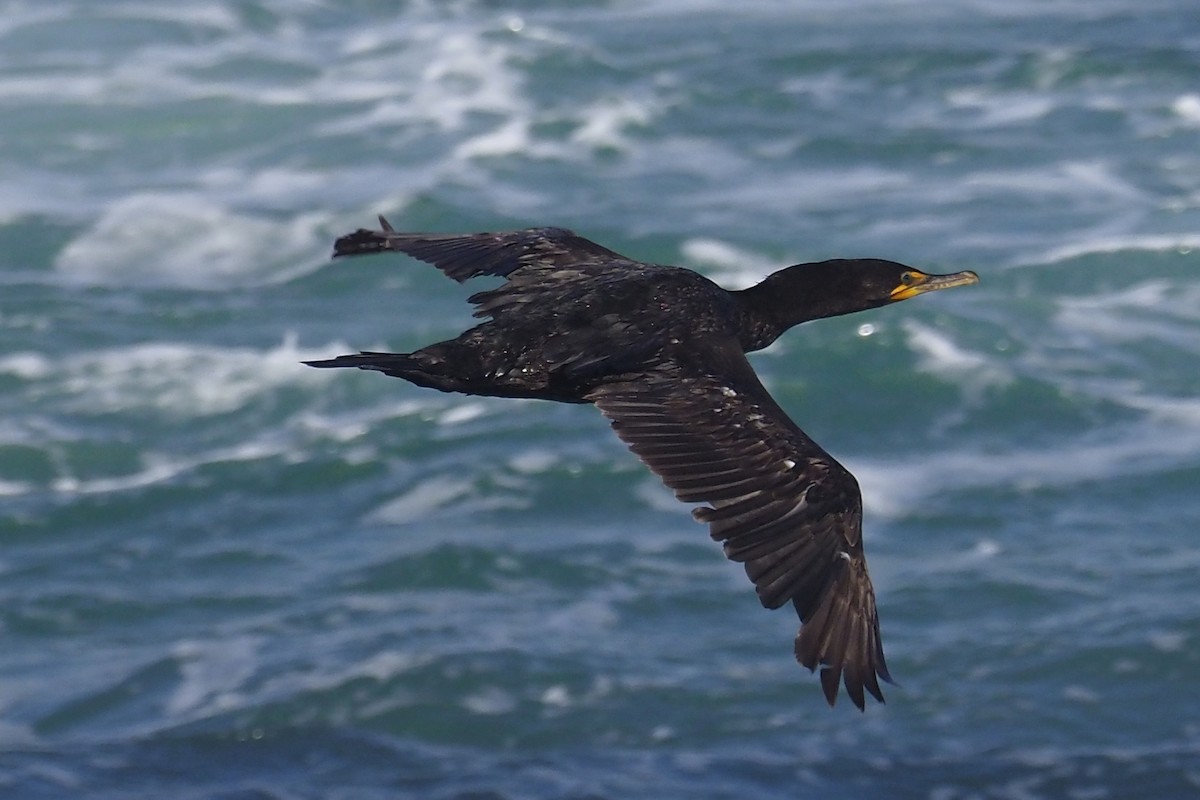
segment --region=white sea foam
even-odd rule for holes
[[[445,129],[457,129],[462,127],[468,114],[483,112],[510,114],[524,109],[519,73],[507,64],[511,51],[506,46],[484,40],[481,29],[449,32],[440,31],[432,43],[435,49],[428,59],[413,92],[412,108],[422,109]]]
[[[529,500],[511,491],[485,493],[478,488],[473,479],[436,475],[419,482],[403,493],[370,512],[366,517],[367,521],[378,524],[404,525],[436,513],[452,513],[456,515],[467,515],[499,509],[521,509],[529,507]]]
[[[234,636],[206,642],[195,640],[181,641],[172,647],[172,655],[179,663],[181,681],[168,700],[166,709],[169,714],[178,715],[192,713],[202,708],[207,713],[216,713],[238,707],[244,702],[242,692],[246,683],[256,672],[260,661],[259,651],[260,643],[257,638],[248,636]]]
[[[433,655],[393,651],[380,651],[360,661],[345,664],[339,657],[336,668],[277,672],[264,676],[252,690],[249,686],[258,680],[263,663],[260,638],[252,635],[239,635],[211,641],[183,640],[171,646],[171,654],[180,664],[181,680],[168,699],[166,710],[169,714],[186,719],[196,719],[248,707],[256,707],[275,698],[293,698],[304,693],[328,691],[364,679],[382,683],[434,661]],[[345,642],[329,643],[325,652],[345,653]]]
[[[340,344],[313,350],[299,348],[295,336],[290,333],[278,346],[266,349],[220,347],[162,342],[86,351],[71,356],[51,358],[38,353],[18,353],[0,358],[0,372],[14,373],[36,384],[28,390],[33,397],[52,397],[77,412],[98,412],[152,410],[173,418],[195,418],[234,411],[261,396],[290,384],[324,383],[332,378],[321,371],[309,369],[298,363],[346,347]]]
[[[480,715],[496,715],[510,713],[518,707],[518,700],[510,691],[496,686],[487,686],[462,697],[460,702],[463,707],[472,713]]]
[[[193,145],[187,166],[155,167],[150,179],[118,181],[130,193],[114,202],[111,173],[15,167],[0,191],[0,219],[36,213],[98,217],[94,226],[60,256],[59,268],[83,281],[198,286],[241,284],[290,276],[289,264],[325,255],[327,234],[313,238],[314,228],[327,220],[306,210],[372,201],[387,186],[404,187],[404,198],[461,176],[465,160],[518,153],[553,155],[563,152],[528,131],[538,115],[525,87],[526,59],[539,48],[566,46],[543,27],[515,22],[511,15],[465,15],[437,4],[375,19],[375,25],[309,28],[308,9],[288,10],[266,26],[246,25],[239,15],[218,4],[205,4],[176,18],[134,5],[120,10],[109,3],[93,17],[152,19],[188,27],[190,39],[160,45],[151,36],[128,47],[79,54],[62,47],[0,75],[0,101],[19,106],[131,108],[174,129],[180,126],[176,104],[191,101],[228,109],[240,119],[269,116],[269,106],[303,106],[306,110],[305,131],[266,125],[268,138],[245,149],[207,154]],[[330,172],[289,166],[275,158],[266,169],[245,166],[260,150],[293,146],[296,140],[368,134],[405,142],[428,134],[439,130],[437,152],[412,168],[436,177],[414,181],[402,170],[365,166],[369,180],[350,167]],[[100,153],[97,159],[127,159],[127,170],[137,170],[137,133],[126,138],[117,125],[101,125],[69,137],[76,150]],[[42,37],[52,24],[75,24],[64,12],[24,13],[6,16],[9,26],[34,26]],[[262,213],[262,205],[291,214],[281,219]],[[82,68],[63,68],[77,58]],[[617,111],[635,120],[637,111]]]
[[[41,63],[74,62],[84,68],[68,71],[60,69],[17,70],[0,77],[0,99],[127,107],[190,99],[225,97],[265,104],[302,103],[320,99],[321,77],[308,85],[266,80],[248,81],[226,72],[218,78],[212,69],[239,58],[288,66],[294,74],[307,74],[320,64],[311,42],[298,35],[299,31],[279,31],[276,36],[247,25],[236,15],[217,4],[197,4],[179,12],[178,17],[144,5],[121,10],[110,3],[92,19],[155,21],[186,27],[191,41],[164,43],[153,37],[126,46],[105,49],[100,38],[95,49],[55,50]],[[69,16],[26,21],[34,35],[43,35],[48,24],[67,28],[75,22]]]
[[[287,455],[292,449],[284,443],[260,441],[207,450],[184,457],[172,456],[149,452],[141,454],[142,469],[116,476],[93,478],[78,478],[71,475],[60,475],[49,482],[49,489],[57,493],[71,495],[86,495],[128,491],[143,488],[168,481],[208,464],[258,460]],[[26,484],[27,491],[33,491],[34,487]]]
[[[1101,700],[1101,696],[1095,691],[1084,686],[1076,685],[1068,685],[1064,687],[1062,692],[1064,699],[1079,703],[1088,704],[1093,704],[1097,703]]]
[[[970,551],[970,556],[976,559],[982,560],[992,558],[1000,554],[1003,550],[1000,544],[990,539],[980,539]]]
[[[502,121],[489,130],[459,142],[451,152],[453,158],[459,160],[520,154],[525,157],[549,159],[553,158],[568,159],[573,157],[572,145],[593,149],[629,151],[632,147],[628,134],[630,130],[646,126],[654,118],[651,104],[625,97],[605,96],[567,111],[559,109],[552,111],[540,110],[524,97],[519,81],[513,76],[508,83],[504,107],[495,110],[502,115]],[[567,142],[534,134],[534,123],[540,120],[562,121],[575,126]]]
[[[508,462],[512,469],[521,474],[528,475],[544,473],[560,462],[562,458],[561,454],[542,448],[530,448],[511,456]]]
[[[521,73],[510,65],[514,45],[487,39],[485,26],[469,26],[460,22],[411,24],[398,22],[377,32],[358,32],[348,37],[342,49],[348,58],[331,68],[323,84],[343,102],[372,102],[366,110],[347,114],[318,128],[324,134],[339,134],[429,122],[446,133],[461,131],[475,115],[489,115],[501,118],[500,128],[521,120],[528,122],[532,110],[525,98]]]
[[[1129,390],[1128,386],[1122,386],[1120,391],[1113,393],[1115,401],[1131,408],[1146,412],[1152,418],[1175,425],[1192,426],[1200,426],[1200,397],[1166,397],[1152,395],[1134,390]]]
[[[369,520],[376,522],[405,522],[427,516],[433,512],[450,504],[460,502],[474,491],[474,484],[470,479],[438,475],[419,482],[408,490],[371,513]]]
[[[158,343],[89,351],[55,359],[36,353],[20,353],[0,357],[0,374],[18,374],[26,384],[19,391],[29,411],[8,418],[0,432],[0,443],[34,446],[52,453],[56,444],[68,446],[85,436],[76,425],[55,422],[55,413],[68,416],[118,413],[153,414],[162,419],[179,422],[233,412],[289,386],[330,382],[334,376],[306,368],[298,361],[316,356],[318,351],[301,350],[292,336],[270,349],[228,349],[171,343]],[[27,481],[0,482],[0,495],[17,496],[41,489],[78,495],[128,491],[167,482],[207,464],[286,457],[297,452],[299,439],[352,437],[371,423],[351,416],[324,417],[309,411],[281,430],[277,428],[236,444],[203,447],[182,455],[147,446],[137,451],[138,467],[116,474],[82,477],[63,467],[43,485]],[[378,419],[413,412],[424,406],[415,402],[407,406],[397,404],[355,413]],[[337,344],[320,352],[343,348]]]
[[[441,425],[454,426],[482,417],[496,407],[483,402],[465,402],[463,403],[456,403],[442,413],[438,420]]]
[[[910,193],[913,189],[913,174],[904,170],[871,166],[856,166],[840,169],[826,169],[757,163],[713,141],[678,138],[645,145],[638,156],[648,169],[676,169],[689,173],[694,172],[697,164],[703,164],[706,180],[722,187],[719,197],[721,207],[737,208],[751,214],[758,212],[774,215],[802,215],[817,210],[824,212],[839,208],[861,208],[864,197],[883,198]],[[679,201],[708,205],[713,200],[706,192]]]
[[[88,199],[88,180],[82,176],[55,174],[33,167],[10,162],[5,165],[5,180],[0,182],[0,223],[8,224],[25,215],[40,215],[52,218],[60,218],[66,215],[78,215],[93,214],[98,203],[106,202]]]
[[[1097,480],[1182,468],[1195,463],[1195,453],[1200,451],[1200,400],[1185,392],[1189,378],[1182,373],[1172,381],[1176,393],[1157,385],[1134,356],[1143,341],[1173,347],[1192,358],[1200,354],[1200,288],[1188,281],[1151,279],[1130,286],[1089,295],[1059,297],[1045,332],[1030,331],[1024,352],[1007,360],[993,354],[967,351],[936,329],[910,319],[902,323],[910,345],[920,356],[919,369],[968,388],[1009,384],[1019,376],[1050,385],[1067,397],[1090,398],[1141,412],[1137,419],[1087,435],[1046,442],[1019,440],[1003,450],[983,453],[944,451],[886,462],[846,458],[860,477],[868,509],[882,515],[903,515],[929,492],[1001,486],[1022,490],[1077,485]]]
[[[328,691],[366,678],[381,683],[390,681],[411,671],[433,662],[437,658],[433,654],[383,650],[375,653],[357,662],[346,663],[340,658],[336,659],[337,667],[312,670],[285,672],[271,676],[266,680],[258,697],[259,702],[264,697],[277,697],[292,698],[303,693]],[[327,642],[323,652],[335,654],[346,651],[345,641]]]
[[[365,407],[355,407],[330,413],[310,411],[303,412],[292,419],[295,429],[311,434],[313,438],[327,439],[337,442],[349,442],[366,436],[375,425],[391,419],[436,411],[444,401],[439,395],[418,395],[419,399],[405,398]],[[354,450],[346,450],[345,455],[348,460],[353,461]],[[374,449],[369,446],[365,452],[374,453]]]
[[[1151,647],[1159,652],[1168,654],[1180,652],[1184,650],[1188,639],[1187,635],[1178,632],[1164,631],[1151,631],[1148,636]]]
[[[1070,487],[1119,476],[1147,474],[1194,463],[1196,452],[1200,452],[1200,425],[1163,425],[1159,420],[1106,429],[1102,434],[1062,443],[1040,445],[1017,441],[1007,450],[986,453],[947,450],[888,460],[847,457],[840,458],[860,479],[865,505],[873,515],[898,518],[921,506],[924,500],[934,494],[1000,486],[1026,491],[1047,487]]]
[[[1018,168],[995,171],[978,171],[966,178],[966,184],[974,190],[1013,192],[1043,197],[1052,196],[1068,197],[1092,206],[1098,201],[1146,202],[1148,198],[1144,192],[1120,175],[1113,163],[1103,160],[1063,161],[1050,168]]]
[[[1200,248],[1200,235],[1187,233],[1174,233],[1170,234],[1128,234],[1087,238],[1082,241],[1058,246],[1042,252],[1029,254],[1023,258],[1023,263],[1032,264],[1042,264],[1059,262],[1094,254],[1115,253],[1125,251],[1140,251],[1155,252],[1174,251],[1186,254]]]
[[[197,193],[134,193],[112,205],[94,225],[60,251],[55,267],[69,279],[90,284],[115,285],[156,285],[195,288],[224,288],[281,281],[314,268],[327,243],[320,227],[329,219],[322,214],[308,214],[277,221],[235,212]]]
[[[544,690],[539,700],[545,705],[553,708],[560,709],[570,707],[573,703],[572,697],[569,688],[561,684],[554,684]]]
[[[34,489],[30,483],[0,480],[0,497],[9,496],[17,496],[25,494]]]
[[[0,373],[6,373],[26,381],[30,381],[42,379],[51,374],[54,369],[49,359],[37,353],[27,352],[18,352],[0,358]]]
[[[1066,331],[1083,332],[1113,343],[1134,342],[1140,340],[1152,340],[1184,344],[1200,355],[1200,333],[1193,324],[1200,321],[1200,284],[1165,280],[1151,280],[1118,290],[1080,297],[1060,298],[1054,323]]]
[[[125,491],[141,488],[169,480],[192,467],[194,463],[177,460],[161,459],[153,456],[143,458],[147,462],[141,470],[114,477],[103,478],[81,479],[71,476],[60,476],[51,481],[50,488],[60,494],[83,495]]]
[[[1171,106],[1173,112],[1190,125],[1200,125],[1200,95],[1191,93],[1178,96]]]
[[[286,210],[298,207],[319,208],[327,203],[331,186],[339,180],[351,180],[349,175],[332,176],[319,170],[274,166],[252,170],[226,165],[219,165],[196,171],[196,181],[203,199],[227,209],[247,207],[257,209],[266,208]],[[310,225],[320,221],[312,216]],[[213,209],[201,213],[213,215]],[[265,222],[251,217],[252,222]],[[230,210],[227,215],[236,214]]]
[[[533,149],[528,120],[522,119],[510,119],[490,131],[465,140],[456,146],[452,152],[454,158],[463,160],[481,157],[494,157],[518,154],[532,154]]]
[[[1093,353],[1093,358],[1066,364],[1060,354],[1036,351],[1024,360],[1067,393],[1092,397],[1144,413],[1146,419],[1170,429],[1192,430],[1200,424],[1200,399],[1196,398],[1194,373],[1183,368],[1163,376],[1145,368],[1136,354],[1147,346],[1174,351],[1181,366],[1200,356],[1200,286],[1188,281],[1152,279],[1124,288],[1077,297],[1060,297],[1052,320],[1054,333],[1051,339],[1071,348],[1073,352]]]
[[[621,96],[606,96],[581,109],[582,124],[571,135],[572,140],[594,147],[627,150],[629,146],[627,129],[646,127],[654,117],[653,108],[650,104]]]
[[[1026,124],[1045,116],[1056,108],[1057,100],[1042,93],[1031,93],[1013,92],[1000,94],[974,87],[953,90],[947,93],[946,100],[948,106],[953,109],[968,109],[977,113],[972,123],[982,127]]]
[[[714,238],[691,238],[681,244],[682,258],[691,265],[709,272],[713,278],[728,288],[744,288],[755,284],[767,275],[784,266],[761,255]]]
[[[1007,369],[986,355],[964,349],[945,333],[935,328],[910,318],[901,322],[909,347],[919,355],[917,369],[946,380],[951,380],[976,392],[987,386],[1008,383],[1012,378]]]

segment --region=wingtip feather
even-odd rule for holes
[[[836,703],[842,671],[840,668],[828,667],[823,667],[820,671],[820,681],[825,698],[830,707],[834,707]]]

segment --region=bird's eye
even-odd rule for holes
[[[900,277],[900,281],[902,285],[907,286],[912,285],[916,279],[915,273],[910,272],[904,272]]]

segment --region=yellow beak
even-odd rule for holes
[[[906,280],[891,291],[889,298],[894,302],[908,299],[917,295],[932,291],[979,283],[979,276],[971,270],[942,275],[931,275],[915,270],[910,270],[904,274]]]

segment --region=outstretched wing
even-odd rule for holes
[[[691,348],[677,360],[664,361],[652,369],[599,387],[588,396],[610,420],[617,434],[683,501],[709,503],[692,514],[709,525],[712,538],[723,542],[727,558],[743,563],[764,607],[776,608],[791,600],[803,623],[794,642],[797,660],[812,671],[821,668],[821,683],[828,702],[834,704],[841,680],[855,705],[864,708],[864,690],[883,701],[877,677],[890,682],[882,648],[873,589],[867,571],[861,536],[861,496],[856,480],[791,421],[765,390],[736,342],[724,341]]]
[[[450,234],[399,233],[380,215],[381,230],[375,231],[362,229],[337,239],[334,249],[334,257],[393,251],[400,252],[433,265],[458,282],[482,275],[506,277],[523,266],[564,267],[581,261],[599,258],[630,260],[566,229],[550,227],[534,228],[499,233]]]

